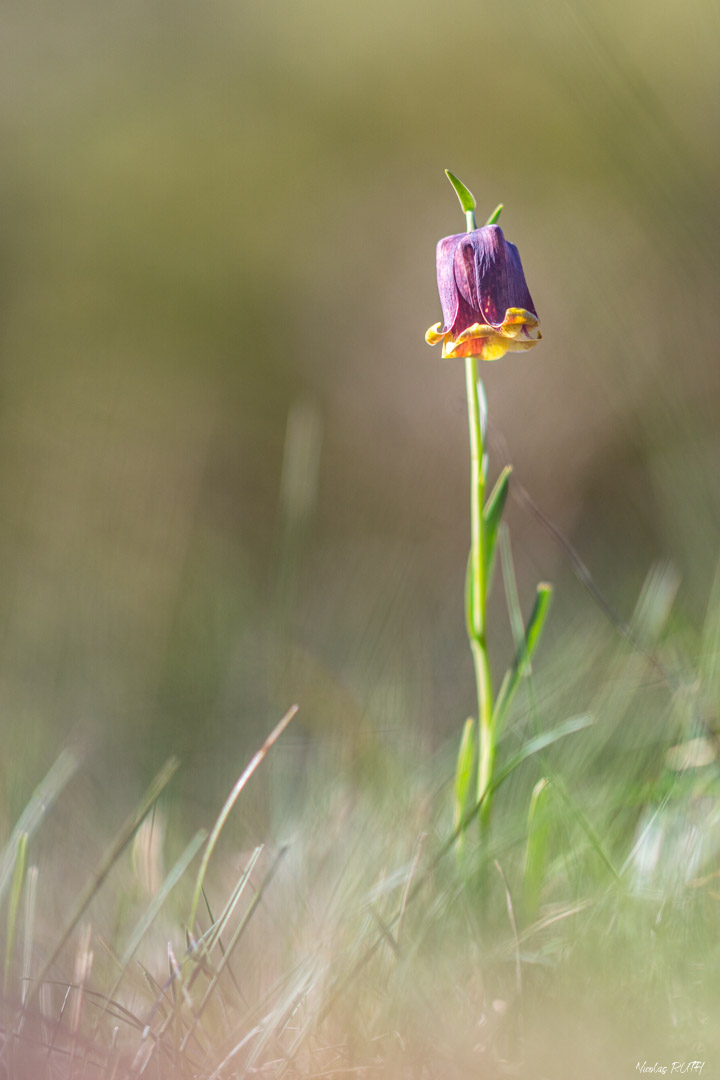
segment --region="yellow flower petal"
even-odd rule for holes
[[[475,323],[461,332],[456,339],[457,344],[473,339],[480,339],[489,338],[495,336],[497,332],[493,327],[486,324]]]
[[[475,323],[464,330],[453,339],[450,334],[440,332],[442,324],[437,323],[426,332],[426,341],[433,345],[443,342],[442,357],[453,359],[474,356],[486,361],[492,361],[500,358],[510,351],[525,351],[533,347],[542,338],[537,317],[525,309],[511,308],[506,311],[505,319],[500,327],[495,327],[485,324]]]
[[[512,326],[506,327],[503,325],[497,330],[501,335],[507,339],[512,340],[516,339],[520,340],[531,340],[535,341],[540,340],[542,336],[538,328],[533,328],[529,331],[525,326]]]
[[[507,351],[512,350],[515,343],[497,335],[483,342],[481,351],[477,354],[479,359],[486,361],[493,361],[501,358],[505,355]]]
[[[505,348],[509,351],[524,351],[532,348],[539,342],[541,335],[536,338],[503,339]]]
[[[516,339],[520,337],[526,339],[539,340],[541,336],[539,329],[539,322],[536,316],[524,309],[509,308],[506,312],[504,321],[497,331],[505,337],[511,339]]]
[[[538,317],[526,309],[516,308],[507,308],[502,326],[516,324],[525,325],[529,328],[537,327],[539,323]]]
[[[434,346],[444,340],[445,336],[444,334],[440,332],[442,324],[439,322],[430,327],[426,332],[425,337],[426,342],[432,346]]]
[[[491,361],[501,358],[507,351],[516,344],[512,341],[504,338],[489,327],[482,327],[483,331],[489,331],[489,333],[475,334],[462,340],[462,334],[457,341],[446,341],[443,350],[443,356],[447,358],[462,358],[470,356],[475,356],[482,360]]]

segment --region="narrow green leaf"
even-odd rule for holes
[[[490,225],[496,224],[499,218],[504,207],[503,203],[499,204],[488,218],[485,224]]]
[[[25,916],[23,956],[23,975],[21,987],[21,1003],[24,1004],[31,982],[34,939],[35,916],[37,896],[38,867],[33,865],[29,869],[26,877]]]
[[[550,790],[550,780],[543,778],[534,786],[529,808],[527,822],[527,837],[524,868],[523,886],[524,896],[524,915],[527,923],[533,922],[537,915],[540,895],[545,876],[547,857],[547,843],[549,831],[548,805]]]
[[[474,718],[470,717],[464,723],[459,749],[455,776],[454,791],[454,824],[455,828],[463,820],[468,808],[468,801],[475,773],[476,741],[476,724]]]
[[[491,575],[498,532],[508,495],[510,478],[512,471],[512,466],[508,465],[502,471],[483,509],[483,515],[485,527],[485,553],[486,571],[488,579]]]
[[[77,757],[70,750],[65,750],[58,757],[42,781],[35,790],[20,817],[0,858],[0,899],[3,896],[15,863],[16,853],[19,836],[25,832],[30,840],[45,815],[76,771],[79,764]]]
[[[552,729],[530,739],[516,753],[512,755],[503,768],[496,775],[492,782],[490,790],[494,792],[521,763],[568,735],[575,733],[592,725],[593,717],[588,713],[571,718]]]
[[[169,894],[185,872],[207,837],[207,831],[201,828],[195,835],[165,879],[140,919],[128,941],[120,961],[121,970],[112,989],[108,994],[108,998],[113,998],[117,991],[121,978],[150,927],[162,908]]]
[[[473,195],[469,190],[453,173],[446,169],[445,172],[457,195],[462,209],[466,214],[474,211],[476,207],[476,201]]]
[[[428,876],[455,844],[458,839],[480,812],[488,796],[495,792],[513,771],[524,761],[565,737],[592,725],[593,717],[587,713],[569,719],[549,731],[532,738],[511,757],[502,770],[496,773],[488,790],[472,807],[451,834],[441,846],[434,859],[424,873],[419,877],[410,893],[410,898],[414,897]]]
[[[525,659],[530,662],[539,643],[549,609],[553,590],[551,585],[547,583],[541,583],[537,586],[536,601],[527,624],[525,639]]]
[[[548,613],[553,590],[549,584],[542,583],[537,586],[536,600],[525,628],[523,639],[517,651],[511,668],[506,672],[497,697],[494,713],[494,725],[498,735],[510,703],[525,669],[529,664],[539,643]]]
[[[18,836],[14,869],[8,907],[7,920],[7,930],[3,985],[4,989],[4,995],[7,999],[10,972],[13,954],[18,909],[24,880],[27,858],[28,836],[24,831]]]

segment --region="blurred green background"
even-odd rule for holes
[[[440,317],[433,258],[436,240],[463,227],[460,211],[442,170],[449,166],[475,191],[481,215],[504,201],[503,230],[519,248],[543,328],[542,346],[485,368],[497,471],[509,454],[525,487],[582,553],[609,599],[626,615],[653,560],[668,556],[681,574],[680,616],[697,623],[715,570],[720,506],[720,370],[713,330],[718,288],[718,8],[702,0],[679,4],[444,0],[280,3],[51,3],[4,4],[0,50],[0,481],[0,689],[6,810],[70,740],[91,738],[122,774],[144,780],[171,750],[181,755],[186,790],[216,806],[256,740],[297,699],[296,740],[417,730],[432,740],[458,730],[474,699],[461,605],[468,530],[464,371],[424,345],[423,331]],[[556,548],[520,508],[510,509],[523,605],[539,577],[556,581],[559,591],[544,650],[558,650],[576,627],[603,622]],[[507,660],[510,636],[494,640],[499,660]]]

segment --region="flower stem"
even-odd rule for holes
[[[487,567],[485,527],[483,511],[487,465],[484,443],[484,420],[481,412],[477,362],[477,357],[467,357],[465,362],[471,463],[471,522],[470,587],[468,591],[467,623],[469,640],[474,666],[478,705],[479,747],[477,800],[485,796],[492,780],[495,756],[495,740],[492,686],[486,636]],[[490,800],[487,796],[480,817],[485,825],[489,822]]]

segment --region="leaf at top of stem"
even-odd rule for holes
[[[504,207],[503,203],[500,203],[488,218],[485,224],[490,225],[496,224],[499,218]]]
[[[474,211],[476,207],[476,201],[473,195],[470,191],[453,173],[446,169],[445,172],[457,195],[464,213],[469,213]]]

